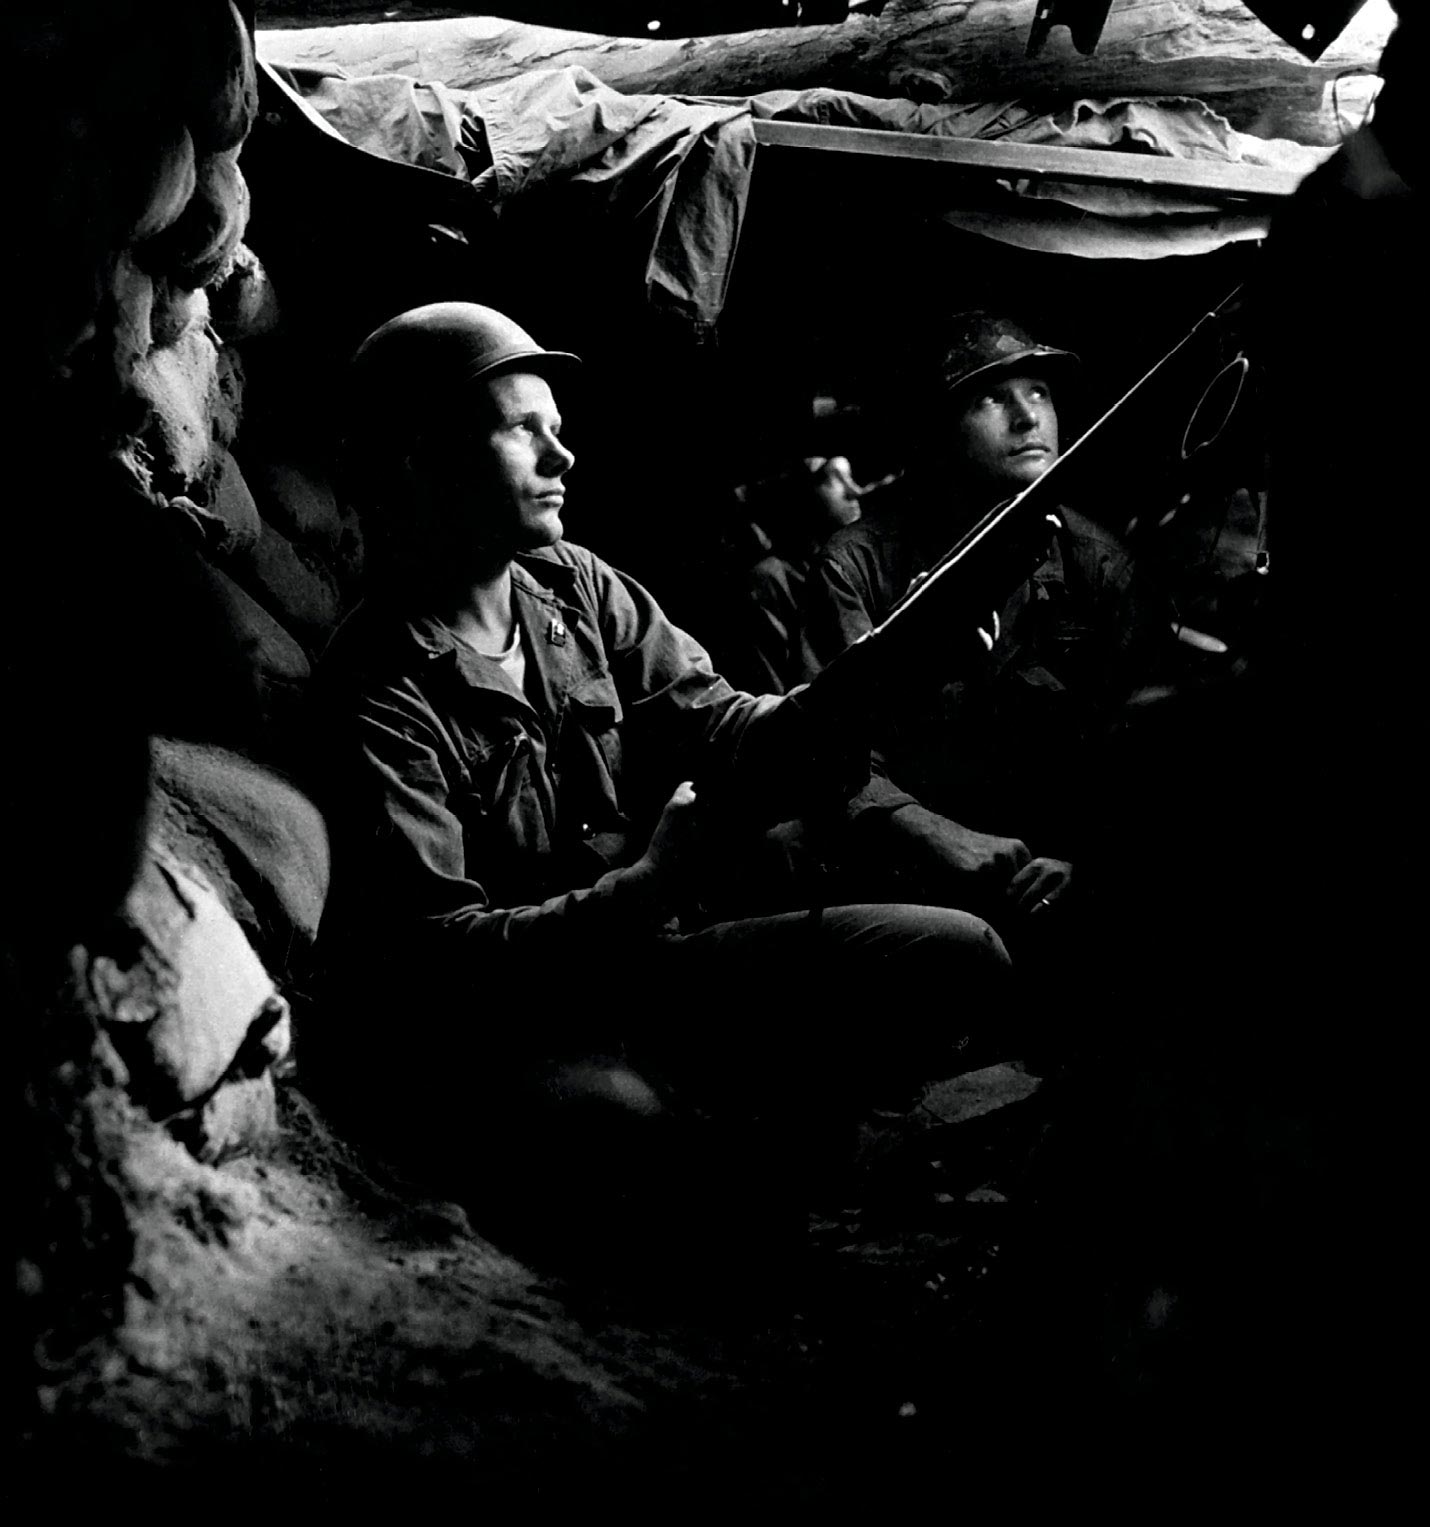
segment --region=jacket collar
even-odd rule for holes
[[[514,609],[530,631],[535,631],[534,617],[549,611],[561,617],[576,613],[572,603],[576,570],[563,563],[534,554],[513,559],[511,569]],[[431,658],[451,653],[461,654],[470,650],[447,625],[435,616],[413,613],[409,610],[400,617],[411,640]]]
[[[587,688],[599,664],[592,661],[580,632],[581,608],[575,598],[577,569],[537,553],[514,560],[511,566],[513,609],[526,634],[529,687],[534,666],[543,701],[552,715],[558,718],[564,710],[567,696]],[[514,702],[519,698],[497,663],[475,652],[438,618],[428,615],[408,615],[403,622],[409,638],[433,665],[452,672],[469,687],[498,693]],[[519,699],[530,708],[530,702],[524,694]]]
[[[533,592],[566,599],[572,598],[578,573],[576,567],[560,560],[548,549],[518,555],[512,562],[513,582]]]

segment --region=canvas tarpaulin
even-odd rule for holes
[[[1308,171],[1332,151],[1239,133],[1202,102],[1182,98],[1079,101],[1057,115],[1039,114],[1015,102],[933,106],[829,90],[777,91],[745,99],[621,94],[581,67],[530,73],[487,89],[462,91],[396,74],[353,77],[308,70],[271,70],[314,121],[362,151],[470,182],[473,194],[496,211],[540,186],[582,185],[652,227],[644,280],[650,301],[704,331],[716,323],[724,303],[756,159],[755,118],[771,118],[963,138],[1102,149]],[[982,193],[963,190],[941,211],[949,222],[1024,247],[1082,256],[1143,258],[1200,252],[1266,232],[1266,216],[1147,189],[1125,190],[1041,180],[1035,185],[990,179]]]

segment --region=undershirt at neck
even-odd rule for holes
[[[521,621],[514,616],[510,642],[504,650],[497,652],[488,651],[469,642],[479,654],[499,664],[519,693],[525,694],[524,684],[526,668],[526,658]]]

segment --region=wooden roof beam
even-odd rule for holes
[[[1273,201],[1290,197],[1303,177],[1299,171],[1109,150],[956,138],[904,132],[756,119],[753,125],[757,143],[768,147],[937,164],[954,169],[1021,179],[1027,178],[1180,192],[1204,198]]]

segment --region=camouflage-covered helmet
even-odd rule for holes
[[[1038,343],[1025,329],[1007,318],[982,311],[969,311],[952,316],[941,332],[943,347],[937,366],[937,379],[944,393],[963,395],[970,387],[987,381],[996,373],[1030,370],[1056,383],[1073,372],[1080,363],[1076,354]]]

